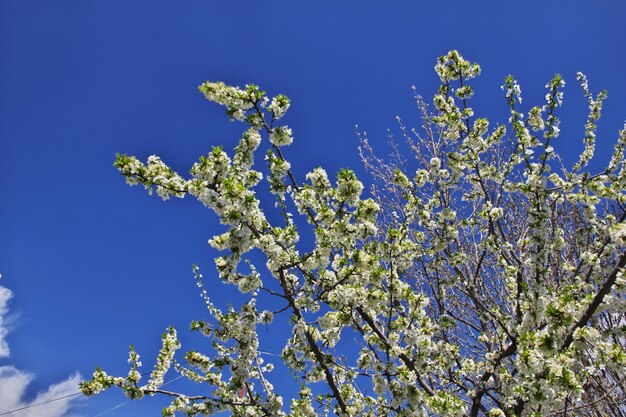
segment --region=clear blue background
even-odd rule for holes
[[[190,320],[205,317],[191,271],[192,262],[201,265],[212,297],[222,304],[235,294],[214,280],[213,253],[206,241],[220,229],[211,213],[191,199],[164,202],[126,184],[112,166],[116,151],[145,158],[154,152],[182,174],[213,145],[223,144],[228,151],[237,143],[243,125],[229,122],[221,108],[203,99],[196,86],[208,78],[236,85],[255,83],[273,95],[285,92],[293,101],[285,121],[295,132],[295,143],[285,151],[300,179],[314,166],[323,165],[332,176],[340,167],[352,167],[367,181],[356,151],[355,123],[365,130],[373,144],[384,154],[388,128],[397,133],[394,117],[399,114],[408,126],[420,125],[410,86],[414,85],[429,103],[439,82],[433,70],[436,57],[454,48],[482,66],[483,74],[474,84],[478,93],[473,101],[477,114],[493,117],[492,123],[507,121],[500,87],[506,74],[514,73],[522,85],[525,111],[544,98],[544,85],[557,71],[567,79],[562,133],[555,147],[571,161],[580,149],[586,106],[574,77],[578,69],[588,74],[592,90],[609,89],[598,138],[598,151],[605,162],[626,116],[626,2],[590,1],[415,1],[273,2],[251,1],[0,1],[0,262],[1,284],[15,292],[10,311],[20,315],[8,338],[13,357],[0,361],[36,374],[29,396],[78,370],[86,377],[97,364],[114,373],[125,373],[128,344],[135,343],[147,366],[152,364],[163,331],[170,323],[179,328],[185,351],[203,342],[186,332]],[[92,417],[125,400],[119,394],[108,394],[77,404],[76,413]],[[145,400],[105,413],[109,416],[159,416],[160,400]]]

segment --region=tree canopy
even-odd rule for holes
[[[352,170],[343,169],[332,182],[323,168],[315,168],[302,180],[293,173],[284,148],[293,142],[293,131],[282,121],[291,104],[284,94],[270,98],[257,86],[249,85],[244,89],[208,81],[198,87],[207,99],[225,107],[227,115],[246,127],[232,156],[218,146],[192,166],[188,180],[175,172],[156,156],[150,156],[145,164],[134,156],[118,155],[115,164],[131,186],[139,184],[163,198],[193,196],[215,213],[228,230],[212,238],[209,243],[224,254],[214,260],[220,278],[245,294],[246,301],[222,311],[209,300],[198,266],[193,269],[211,318],[192,322],[191,328],[205,335],[211,342],[176,359],[180,343],[173,327],[162,336],[162,348],[147,382],[141,383],[139,354],[131,346],[127,376],[111,376],[99,368],[80,388],[89,396],[115,385],[133,399],[157,393],[173,397],[163,414],[211,415],[227,409],[232,416],[527,416],[626,415],[624,273],[626,262],[626,172],[624,165],[625,129],[620,131],[612,158],[603,170],[593,173],[587,169],[595,151],[595,133],[606,92],[593,95],[583,74],[576,75],[589,108],[585,125],[584,150],[571,168],[555,152],[565,80],[558,75],[548,82],[545,102],[522,112],[521,88],[511,75],[502,86],[509,122],[493,126],[487,118],[476,116],[469,104],[474,93],[470,81],[480,74],[480,67],[452,51],[438,59],[435,68],[442,83],[433,99],[434,110],[416,95],[424,124],[420,130],[399,126],[412,153],[410,162],[398,152],[389,160],[378,157],[363,133],[360,154],[373,179],[370,195]],[[291,332],[285,335],[280,360],[300,387],[297,398],[284,399],[260,341],[257,328],[269,326],[278,314],[290,316]],[[162,383],[172,367],[185,378],[212,388],[209,395],[193,395],[163,390]],[[263,136],[267,136],[266,175],[254,160]],[[263,254],[265,265],[255,264],[252,253]],[[272,204],[259,200],[271,195]]]

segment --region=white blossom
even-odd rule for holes
[[[190,351],[179,361],[175,355],[181,344],[173,327],[163,335],[161,349],[147,383],[140,386],[142,362],[133,346],[129,353],[129,373],[116,378],[99,369],[80,388],[88,396],[116,386],[132,399],[159,393],[173,397],[162,414],[210,415],[222,412],[241,417],[281,416],[466,416],[561,415],[567,412],[609,414],[613,404],[626,394],[620,384],[626,368],[625,323],[626,210],[624,156],[626,129],[622,130],[609,164],[595,175],[584,170],[593,160],[597,126],[606,92],[592,96],[586,76],[577,74],[589,109],[580,159],[570,168],[558,164],[560,122],[556,112],[562,106],[564,81],[558,74],[547,85],[546,103],[529,109],[527,117],[518,110],[523,98],[518,82],[508,75],[502,88],[509,113],[508,127],[477,116],[467,104],[476,92],[468,82],[480,74],[480,68],[453,51],[437,59],[435,69],[442,83],[434,97],[435,115],[418,99],[425,121],[424,140],[408,143],[416,159],[387,162],[374,156],[363,158],[377,181],[369,194],[353,170],[341,169],[332,183],[323,167],[315,168],[302,179],[293,170],[283,147],[293,142],[292,128],[274,125],[289,109],[290,100],[280,94],[269,100],[257,86],[233,87],[208,81],[199,87],[206,98],[226,107],[229,117],[247,123],[233,156],[218,146],[191,167],[191,179],[184,179],[153,154],[144,164],[132,156],[118,155],[115,164],[131,185],[141,184],[164,199],[190,194],[215,213],[224,228],[208,241],[221,254],[214,259],[218,277],[244,295],[223,312],[212,304],[197,266],[193,271],[209,314],[206,320],[192,322],[192,329],[211,339],[205,352]],[[198,396],[162,390],[167,373],[174,371],[203,387]],[[290,372],[300,389],[296,398],[284,398],[276,392]],[[265,138],[267,175],[263,176],[254,156]],[[270,335],[272,348],[282,346],[281,353],[265,351],[263,331]],[[275,360],[281,360],[289,372],[272,373]],[[264,187],[274,194],[269,202],[256,187]],[[275,331],[289,321],[291,328],[287,335]]]

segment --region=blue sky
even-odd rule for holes
[[[192,262],[201,265],[211,296],[221,304],[233,299],[235,292],[213,280],[213,253],[206,241],[221,229],[212,215],[193,199],[164,202],[126,184],[112,166],[116,152],[133,154],[143,159],[155,153],[181,173],[186,173],[194,161],[216,144],[232,150],[239,138],[243,126],[229,122],[219,107],[203,99],[196,86],[209,78],[240,86],[253,82],[272,94],[285,93],[293,102],[285,121],[294,131],[295,143],[285,151],[299,177],[320,164],[332,175],[341,167],[352,167],[367,181],[357,154],[356,123],[384,153],[388,130],[396,128],[394,117],[399,114],[408,126],[419,126],[411,84],[430,102],[438,81],[433,69],[436,57],[454,48],[482,66],[483,74],[475,83],[475,111],[503,123],[506,119],[500,87],[506,74],[513,73],[520,81],[528,109],[545,95],[543,86],[557,71],[567,79],[562,134],[555,148],[572,159],[580,148],[586,106],[574,79],[577,69],[589,75],[591,90],[609,89],[597,143],[600,156],[606,159],[626,116],[626,25],[626,2],[614,1],[438,1],[293,2],[231,1],[1,1],[0,6],[0,259],[1,285],[12,291],[0,293],[0,367],[11,367],[15,375],[30,375],[30,384],[15,385],[0,372],[0,392],[20,386],[26,388],[22,397],[15,391],[11,405],[29,405],[51,385],[68,381],[67,393],[77,372],[87,377],[97,364],[114,373],[125,373],[127,346],[134,342],[148,367],[157,351],[161,333],[170,323],[178,327],[186,348],[201,347],[202,340],[186,332],[190,320],[205,317],[191,271]],[[124,401],[123,395],[108,393],[94,399],[68,402],[69,411],[40,407],[14,416],[159,416],[160,400],[146,400],[109,410]],[[10,356],[1,354],[3,343],[10,347]]]

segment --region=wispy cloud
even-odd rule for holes
[[[0,367],[0,414],[9,411],[22,408],[22,410],[5,416],[6,417],[68,417],[68,412],[75,401],[82,397],[76,396],[61,398],[76,393],[81,377],[77,373],[60,382],[51,385],[43,392],[37,394],[35,398],[29,401],[23,400],[28,384],[33,380],[34,376],[27,372],[18,369],[10,365]],[[12,292],[4,287],[0,286],[0,358],[7,358],[11,354],[6,338],[8,332],[6,320],[8,309],[8,302],[12,296]],[[37,406],[30,408],[23,408],[46,402],[45,405]]]
[[[11,298],[12,294],[7,288],[0,286],[0,358],[7,357],[10,352],[8,345],[5,339],[8,332],[5,322],[5,316],[8,310],[8,300]]]

